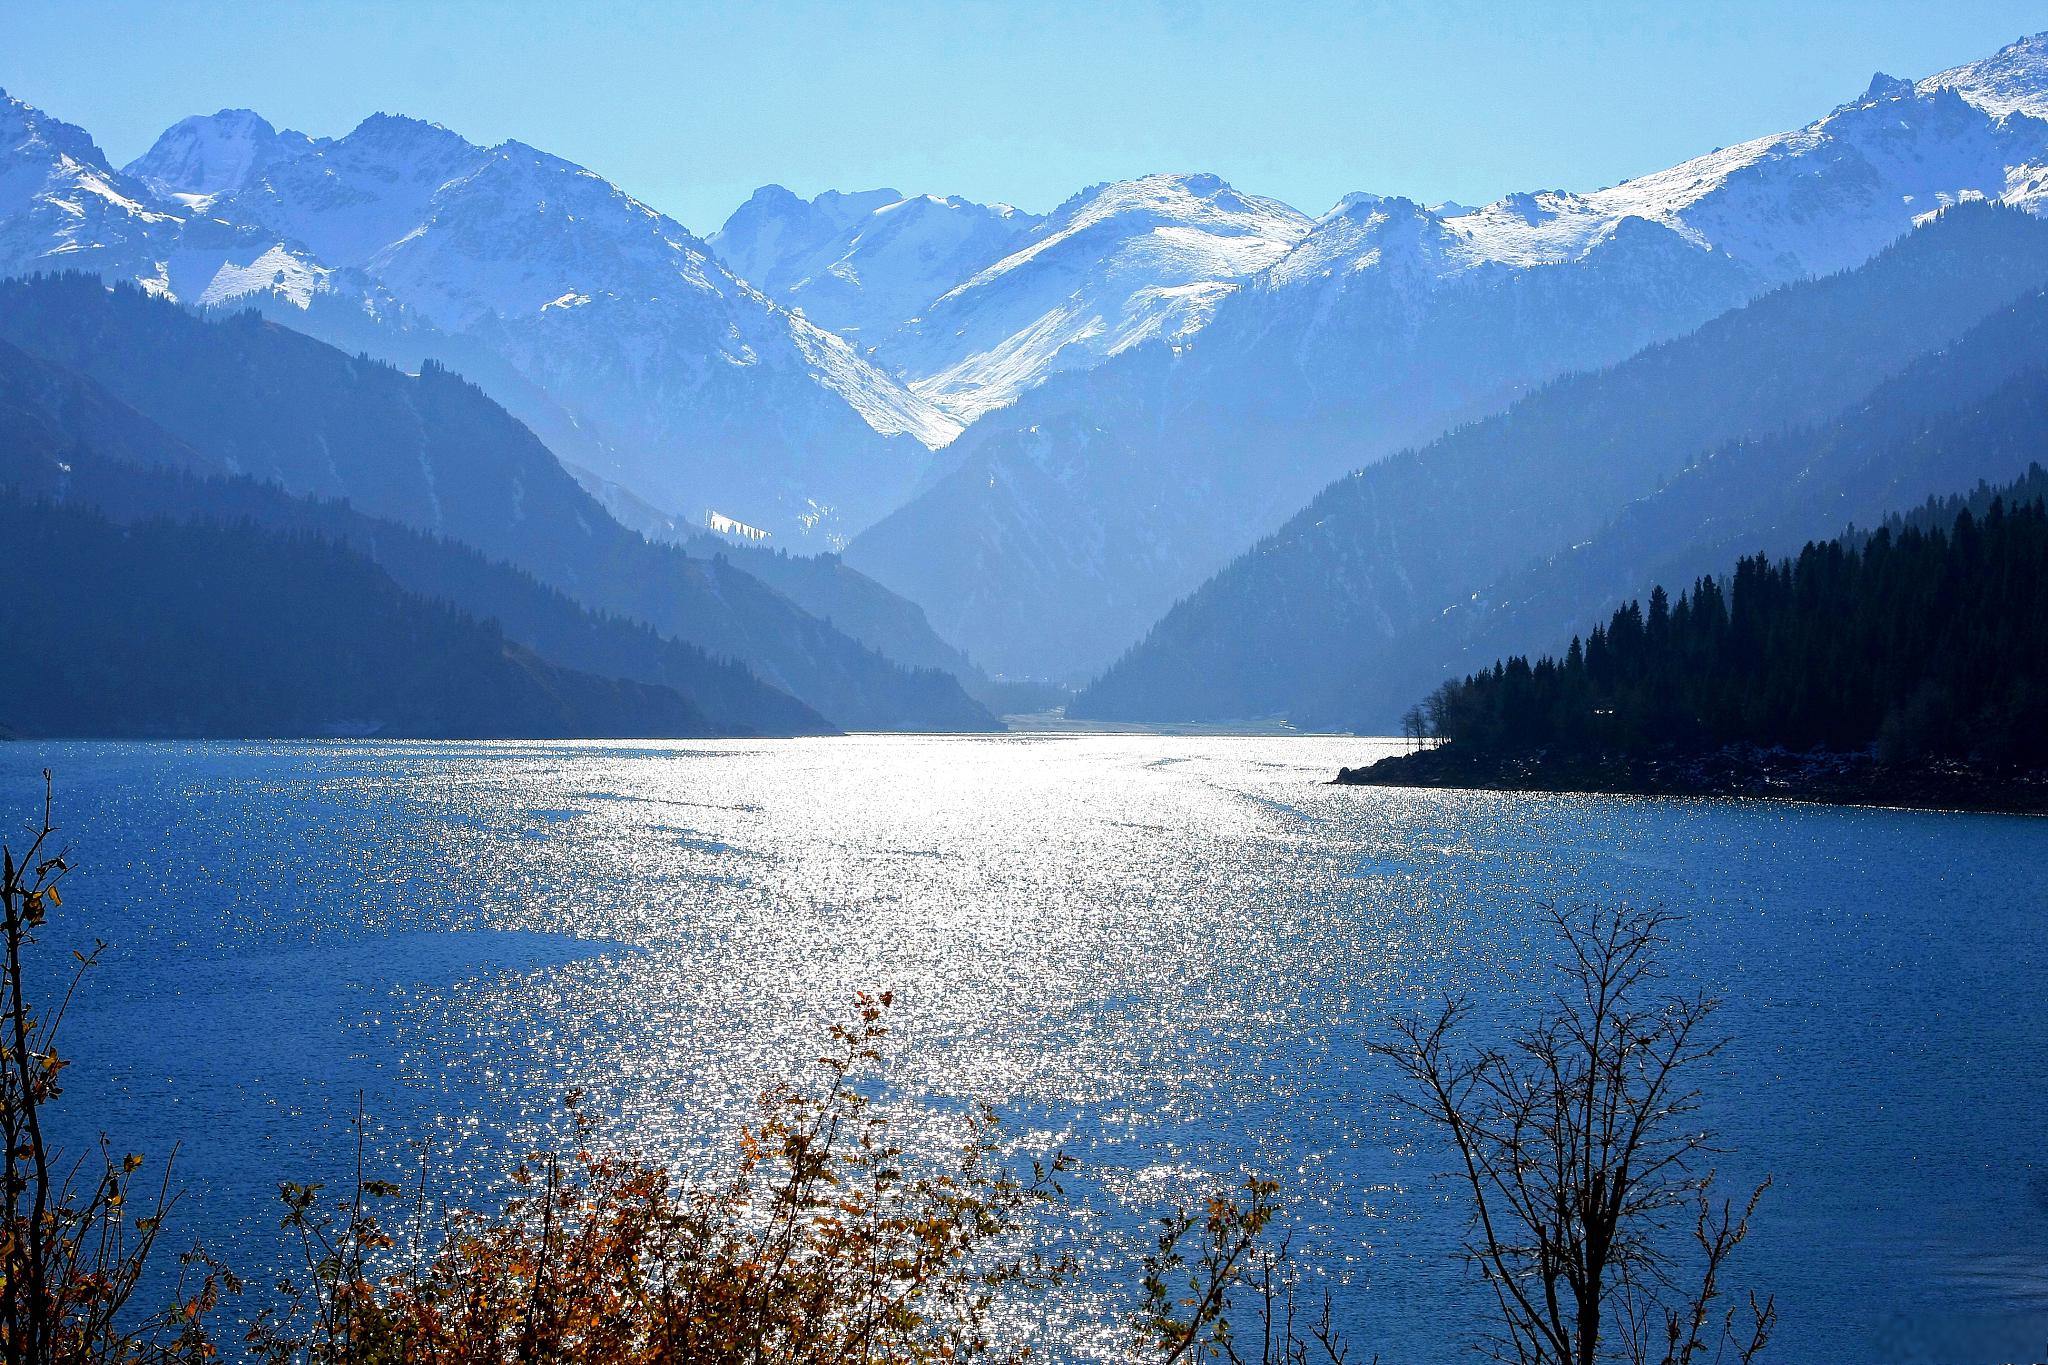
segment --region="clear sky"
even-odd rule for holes
[[[1916,77],[1981,56],[2048,21],[2043,0],[1380,0],[1376,3],[1129,0],[1121,4],[788,0],[784,3],[562,0],[488,4],[448,0],[0,0],[0,86],[92,132],[117,165],[141,153],[163,126],[186,114],[242,105],[315,135],[341,135],[371,111],[413,113],[487,144],[514,137],[590,167],[705,234],[760,183],[779,182],[801,193],[882,186],[1049,208],[1087,184],[1157,171],[1206,171],[1316,213],[1351,189],[1477,202],[1517,189],[1595,188],[1719,146],[1806,122],[1861,91],[1875,70]]]

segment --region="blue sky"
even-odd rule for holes
[[[883,185],[1047,208],[1088,184],[1155,171],[1206,171],[1318,213],[1350,189],[1479,202],[1514,189],[1591,188],[1809,119],[1861,90],[1875,69],[1913,77],[1985,55],[2024,32],[2048,28],[2048,3],[1770,0],[1312,3],[1131,0],[1123,4],[989,3],[466,3],[455,0],[233,3],[205,0],[6,0],[0,7],[0,86],[90,130],[118,164],[140,153],[164,125],[186,114],[242,105],[314,134],[339,134],[378,109],[432,118],[481,143],[517,138],[587,165],[706,234],[757,185],[774,180],[802,193]]]

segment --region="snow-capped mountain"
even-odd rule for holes
[[[1088,368],[1141,342],[1180,342],[1200,328],[1241,281],[1282,259],[1311,228],[1310,218],[1280,201],[1245,195],[1211,175],[1159,175],[1093,187],[1064,203],[1024,237],[1022,245],[943,294],[889,338],[877,340],[878,353],[927,398],[968,421],[1007,404],[1059,371]]]
[[[1007,412],[986,416],[948,456],[955,472],[855,543],[848,560],[925,605],[935,625],[997,671],[1075,677],[1102,665],[1180,596],[1338,475],[1483,414],[1563,372],[1610,364],[1791,279],[1853,267],[1949,203],[1984,197],[2039,211],[2048,160],[2048,122],[2026,111],[2048,104],[2048,40],[2034,38],[1919,85],[1880,75],[1865,92],[1802,129],[1728,148],[1606,190],[1515,194],[1476,210],[1438,213],[1407,200],[1355,194],[1302,230],[1258,272],[1231,284],[1203,327],[1170,353],[1053,378]],[[943,390],[921,375],[916,387],[944,400]]]
[[[711,510],[795,542],[831,544],[886,517],[850,551],[1000,671],[1074,676],[1113,654],[1174,598],[1340,473],[1500,407],[1563,372],[1611,363],[1785,282],[1853,266],[1946,205],[1981,197],[2040,211],[2048,199],[2048,38],[2035,37],[1917,83],[1885,77],[1806,127],[1717,151],[1614,187],[1520,193],[1477,208],[1357,193],[1317,219],[1204,176],[1152,176],[1087,189],[1042,219],[1000,206],[880,190],[802,198],[770,185],[706,241],[587,170],[515,141],[486,149],[434,124],[380,114],[332,142],[278,129],[246,110],[181,121],[126,172],[114,171],[84,133],[11,101],[0,104],[0,271],[88,268],[196,305],[251,301],[341,345],[412,363],[428,354],[474,376],[579,466],[692,523]]]
[[[174,238],[177,219],[153,206],[149,190],[112,169],[100,149],[83,129],[53,118],[0,92],[0,267],[9,273],[70,268],[97,269],[107,262],[123,273],[144,268],[154,253],[153,242]]]
[[[112,168],[87,132],[0,93],[0,276],[74,270],[134,281],[150,292],[208,305],[271,291],[303,300],[325,285],[327,270],[258,230],[192,214],[187,205],[162,199],[147,184]]]
[[[953,467],[935,486],[855,540],[847,561],[924,606],[935,627],[996,672],[1078,682],[1109,661],[1184,593],[1347,469],[1498,407],[1546,376],[1607,363],[1737,304],[1753,290],[1750,276],[1725,256],[1702,250],[1669,229],[1630,219],[1575,261],[1533,270],[1470,260],[1443,221],[1409,200],[1356,198],[1317,226],[1321,242],[1355,251],[1297,284],[1258,279],[1224,301],[1207,327],[1182,348],[1134,346],[1090,371],[1059,376],[973,427],[948,454]]]
[[[480,337],[603,437],[613,456],[602,474],[695,521],[712,509],[794,540],[815,534],[827,545],[883,513],[923,473],[926,450],[951,440],[959,426],[870,364],[840,339],[775,305],[733,275],[689,232],[584,168],[517,142],[481,149],[436,124],[377,115],[343,139],[280,167],[217,207],[231,219],[253,222],[379,284],[428,325],[450,335]]]
[[[2048,118],[2048,32],[2024,36],[1987,58],[1932,75],[1917,83],[1923,92],[1944,88],[1955,90],[1972,104],[1994,114],[2021,112]]]
[[[516,142],[484,149],[435,124],[378,114],[341,139],[299,142],[238,110],[182,122],[136,165],[149,182],[112,171],[83,132],[10,102],[0,175],[0,267],[14,273],[76,265],[197,305],[256,301],[325,335],[353,309],[346,331],[401,322],[409,331],[386,347],[470,363],[483,351],[559,405],[590,440],[577,456],[641,495],[696,522],[710,509],[771,530],[786,542],[833,545],[901,500],[960,425],[867,361],[851,345],[775,304],[731,273],[688,231],[585,169]]]
[[[1566,377],[1488,419],[1460,427],[1415,453],[1385,460],[1332,483],[1285,524],[1184,598],[1070,708],[1089,718],[1203,720],[1286,714],[1297,723],[1388,725],[1440,680],[1557,637],[1653,582],[1686,582],[1760,546],[1747,538],[1829,482],[1854,497],[1827,510],[1808,533],[1916,501],[1929,492],[2022,468],[2038,444],[2002,441],[1887,499],[1843,474],[1907,432],[1893,471],[1911,470],[1923,454],[1920,436],[1950,429],[1937,415],[1973,408],[2048,352],[2048,309],[2036,293],[2048,279],[2048,222],[2006,208],[1962,204],[1851,272],[1788,286],[1609,369]],[[1605,558],[1611,579],[1579,578],[1566,590],[1550,569],[1589,562],[1589,543],[1614,548],[1613,517],[1639,518],[1651,506],[1660,509],[1620,559]],[[1936,365],[1902,389],[1907,403],[1871,403],[1880,383],[1920,363]],[[1664,556],[1711,545],[1676,576],[1663,576]],[[1856,430],[1839,441],[1816,434],[1845,412]],[[2029,300],[2021,315],[1984,327],[2012,299]],[[1487,642],[1467,660],[1457,659],[1459,639]],[[1532,634],[1513,635],[1514,621],[1539,618]]]
[[[1580,260],[1632,220],[1668,229],[1699,249],[1727,256],[1768,284],[1857,266],[1918,221],[1961,199],[1994,199],[2031,207],[2036,194],[2028,186],[2048,148],[2048,124],[2006,98],[1996,110],[1973,102],[1935,78],[1916,84],[1879,73],[1865,93],[1804,128],[1723,149],[1656,173],[1593,192],[1544,191],[1512,194],[1476,210],[1404,212],[1410,225],[1398,242],[1387,240],[1388,199],[1370,195],[1350,195],[1254,285],[1259,290],[1317,289],[1365,272],[1403,272],[1424,289],[1487,265],[1525,269]]]
[[[1554,192],[1514,195],[1445,223],[1477,259],[1532,266],[1576,258],[1624,218],[1635,217],[1672,228],[1702,246],[1723,252],[1772,282],[1838,271],[1861,263],[1913,223],[1962,198],[2030,200],[2022,185],[2048,150],[2048,124],[2016,107],[1988,110],[1946,85],[1907,82],[1879,73],[1864,94],[1804,128],[1734,146],[1613,187],[1585,194]]]
[[[806,202],[780,186],[763,186],[707,241],[736,273],[817,324],[866,346],[876,345],[938,296],[1012,250],[1040,219],[1005,205],[983,205],[953,196],[904,196],[891,188],[853,193],[828,192]]]
[[[295,130],[278,130],[258,114],[246,109],[227,109],[210,116],[193,116],[179,121],[164,132],[144,155],[126,165],[124,173],[162,195],[196,207],[217,196],[244,188],[269,169],[327,144]]]
[[[805,267],[815,257],[857,234],[857,224],[874,209],[903,199],[893,188],[846,192],[831,190],[806,201],[779,184],[759,187],[707,240],[733,270],[763,290],[777,296],[794,281],[812,273]]]
[[[1242,195],[1212,175],[1159,175],[1091,187],[1041,219],[1006,205],[982,205],[954,197],[902,196],[891,190],[823,194],[806,202],[780,186],[763,186],[709,241],[736,273],[820,324],[853,339],[910,386],[966,423],[1011,402],[1057,372],[1089,368],[1137,343],[1157,339],[1178,343],[1200,328],[1238,283],[1280,259],[1310,230],[1309,217],[1278,201]]]

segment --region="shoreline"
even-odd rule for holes
[[[1816,804],[1980,813],[2048,815],[2048,771],[1993,771],[1961,762],[1884,765],[1868,754],[1799,753],[1744,744],[1697,752],[1664,751],[1647,755],[1587,757],[1536,751],[1503,754],[1458,750],[1454,744],[1386,758],[1357,768],[1341,768],[1332,785],[1373,786],[1511,792],[1767,799]]]

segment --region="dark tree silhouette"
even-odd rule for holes
[[[1874,531],[1807,545],[1794,559],[1744,558],[1727,580],[1703,577],[1674,602],[1658,586],[1645,606],[1630,601],[1556,659],[1514,657],[1437,689],[1424,705],[1431,732],[1466,750],[1497,752],[1548,750],[1570,755],[1631,755],[1662,747],[1708,748],[1741,741],[1798,750],[1875,751],[1887,762],[1957,759],[2030,769],[2048,765],[2048,548],[2047,476],[2037,467],[2019,485],[1934,504]]]
[[[1402,1101],[1444,1132],[1472,1207],[1470,1254],[1497,1297],[1498,1329],[1489,1341],[1498,1358],[1522,1365],[1584,1365],[1618,1357],[1639,1365],[1683,1365],[1727,1351],[1746,1365],[1764,1349],[1774,1324],[1774,1304],[1749,1297],[1746,1314],[1719,1306],[1726,1262],[1745,1237],[1763,1186],[1740,1212],[1712,1197],[1711,1136],[1699,1127],[1696,1074],[1724,1045],[1708,1031],[1718,1000],[1668,991],[1660,960],[1670,916],[1610,907],[1570,913],[1550,909],[1561,945],[1558,989],[1545,1013],[1504,1045],[1459,1048],[1455,1038],[1472,1007],[1451,999],[1434,1015],[1403,1020],[1375,1051],[1393,1061],[1412,1087]],[[1696,1252],[1694,1277],[1680,1281],[1687,1232]]]

